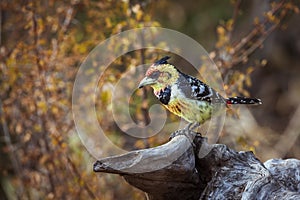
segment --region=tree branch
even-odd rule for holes
[[[270,160],[266,166],[257,159],[252,152],[237,152],[222,144],[208,144],[207,139],[202,137],[194,132],[185,133],[182,131],[178,131],[173,134],[172,140],[165,144],[154,148],[145,149],[129,152],[125,154],[106,158],[97,161],[94,165],[94,171],[99,172],[119,174],[124,177],[127,182],[136,187],[146,192],[150,200],[176,199],[185,200],[202,199],[275,199],[293,199],[300,199],[300,187],[300,176],[299,178],[300,161],[295,159],[291,160]],[[294,177],[292,186],[288,177]],[[280,176],[278,171],[285,170]],[[189,142],[193,140],[193,145]]]

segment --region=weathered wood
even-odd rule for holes
[[[258,160],[252,152],[236,152],[221,144],[208,144],[206,139],[193,132],[186,133],[179,131],[174,134],[171,141],[163,145],[157,147],[129,152],[125,154],[117,156],[105,158],[97,161],[94,165],[94,171],[119,174],[124,177],[127,182],[147,193],[149,199],[153,200],[176,199],[184,200],[203,199],[300,199],[300,161],[295,159],[283,160],[271,160],[266,162],[265,165]]]

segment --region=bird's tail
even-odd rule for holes
[[[227,98],[226,101],[227,104],[255,104],[253,105],[257,104],[256,105],[262,104],[262,101],[259,99],[255,98],[239,97],[229,97],[231,98]]]

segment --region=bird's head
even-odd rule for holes
[[[138,87],[141,88],[148,85],[152,87],[155,90],[160,90],[165,88],[175,83],[176,83],[177,80],[179,76],[179,71],[173,65],[168,63],[167,60],[171,57],[167,56],[157,61],[149,67],[144,78],[140,82]]]

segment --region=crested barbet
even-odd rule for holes
[[[224,98],[216,91],[203,82],[196,78],[185,74],[180,71],[173,65],[168,63],[167,60],[171,57],[166,56],[152,64],[147,71],[144,78],[140,82],[138,87],[141,88],[148,85],[152,87],[155,95],[158,99],[169,111],[191,123],[185,128],[191,129],[203,124],[206,120],[210,119],[215,108],[219,107],[220,105],[241,104],[260,104],[262,103],[260,99],[243,97],[236,97]]]

